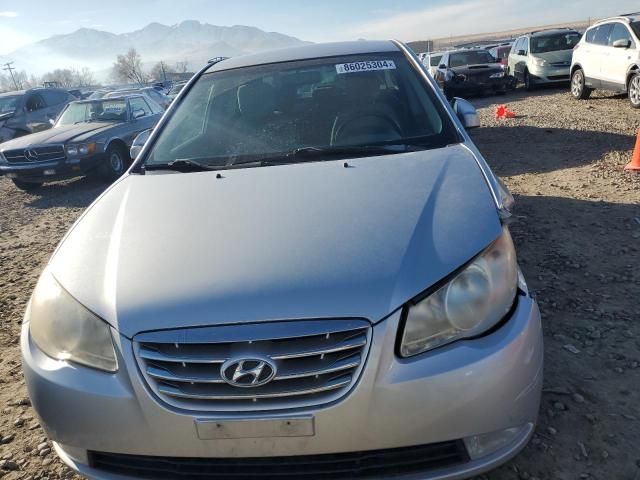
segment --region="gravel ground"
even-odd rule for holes
[[[502,97],[474,99],[481,112],[484,127],[473,132],[474,141],[517,198],[516,221],[512,226],[521,265],[532,289],[537,293],[542,313],[546,343],[545,385],[538,428],[529,446],[510,463],[480,478],[496,480],[535,479],[640,480],[640,325],[637,320],[640,314],[640,174],[623,173],[622,168],[630,158],[640,113],[631,109],[624,98],[597,94],[587,102],[575,102],[563,89],[539,91],[533,94],[518,91]],[[0,178],[0,410],[0,476],[5,480],[78,478],[57,460],[31,409],[21,374],[18,338],[22,313],[38,275],[61,237],[82,211],[106,186],[86,179],[51,184],[32,194],[21,193],[6,179]],[[505,103],[518,115],[517,119],[496,121],[493,114],[497,103]]]

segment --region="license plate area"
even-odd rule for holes
[[[313,436],[315,432],[314,416],[283,417],[262,419],[250,418],[224,419],[219,420],[199,419],[194,420],[198,438],[204,440],[279,437],[300,437]]]

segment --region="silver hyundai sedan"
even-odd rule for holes
[[[88,209],[65,237],[41,276],[26,312],[21,342],[26,381],[33,405],[60,458],[78,472],[95,479],[337,479],[350,478],[461,479],[494,468],[520,451],[533,433],[541,394],[543,350],[539,311],[519,270],[508,226],[512,197],[493,174],[465,132],[479,123],[473,106],[458,98],[450,106],[417,58],[401,43],[388,41],[313,45],[235,58],[208,65],[189,82],[152,133],[129,170]]]

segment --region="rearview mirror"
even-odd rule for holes
[[[130,149],[130,157],[132,160],[136,160],[145,144],[151,135],[152,129],[147,129],[138,134],[135,138]]]
[[[631,41],[628,39],[619,39],[613,42],[613,47],[616,48],[629,48],[631,45]]]
[[[480,119],[476,109],[471,103],[461,98],[454,97],[452,101],[452,107],[458,118],[466,130],[480,127]]]

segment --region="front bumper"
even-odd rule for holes
[[[160,403],[148,390],[137,367],[131,341],[119,335],[116,340],[120,369],[116,374],[108,374],[50,359],[31,343],[27,323],[23,327],[21,342],[26,383],[35,409],[47,434],[55,442],[58,454],[68,465],[91,478],[113,480],[131,478],[95,469],[89,464],[89,451],[165,457],[235,458],[310,455],[388,449],[457,440],[514,427],[523,427],[510,443],[482,457],[444,468],[397,477],[409,479],[461,479],[491,469],[512,457],[526,444],[537,418],[542,384],[543,350],[539,311],[533,299],[522,295],[510,319],[497,330],[481,338],[459,342],[409,359],[399,359],[394,353],[400,314],[396,313],[374,327],[368,358],[360,379],[350,394],[334,404],[294,412],[296,416],[309,415],[314,417],[315,433],[311,436],[200,440],[195,425],[196,420],[215,420],[238,418],[238,414],[196,414],[177,410]],[[244,419],[288,416],[293,412],[279,411],[263,415],[243,415]]]
[[[470,79],[463,81],[450,81],[445,83],[445,90],[453,94],[459,95],[467,93],[470,94],[475,94],[497,92],[504,92],[508,89],[509,81],[508,75],[504,77],[493,79],[484,79],[480,80]]]
[[[60,160],[30,163],[4,163],[0,164],[0,174],[12,178],[28,182],[42,182],[66,179],[84,175],[101,165],[105,160],[104,154],[100,153],[81,158],[75,158]]]
[[[529,71],[531,80],[536,84],[565,83],[569,82],[570,78],[570,65],[560,67],[555,67],[551,66],[547,67],[532,67]]]

